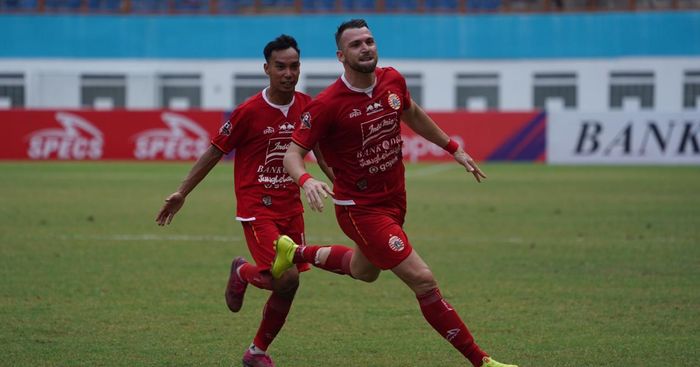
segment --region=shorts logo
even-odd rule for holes
[[[271,197],[266,195],[262,197],[262,202],[264,206],[268,207],[272,205],[272,199]]]
[[[301,129],[310,129],[311,127],[311,116],[309,112],[304,112],[301,116],[301,122],[302,124]]]
[[[395,110],[399,110],[401,107],[401,101],[399,97],[396,94],[392,93],[388,95],[388,102],[390,107]]]
[[[397,236],[392,235],[389,240],[388,244],[391,249],[396,252],[401,252],[405,247],[405,246],[402,240]]]
[[[227,120],[221,127],[219,133],[222,135],[229,136],[231,133],[231,128],[232,126],[230,120]]]

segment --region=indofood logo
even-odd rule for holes
[[[62,128],[52,128],[39,130],[27,136],[29,147],[27,153],[30,159],[46,159],[55,158],[65,160],[82,160],[87,159],[96,160],[102,158],[104,142],[103,133],[91,123],[85,119],[75,114],[64,112],[57,112],[55,118]]]
[[[134,154],[135,158],[142,160],[162,158],[169,160],[181,160],[196,159],[207,150],[210,145],[209,135],[205,129],[192,120],[185,116],[170,112],[164,112],[161,116],[163,123],[169,128],[163,129],[153,129],[145,131],[135,136],[135,147]]]

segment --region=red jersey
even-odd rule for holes
[[[283,157],[291,142],[291,138],[303,110],[312,98],[300,92],[295,92],[292,102],[284,106],[275,105],[266,99],[266,89],[247,100],[233,111],[229,119],[221,128],[217,136],[212,139],[212,144],[225,153],[236,150],[234,160],[234,183],[237,202],[237,220],[248,221],[258,218],[282,218],[297,215],[303,212],[299,188],[283,168]]]
[[[364,90],[352,87],[343,76],[325,90],[308,105],[301,117],[301,124],[292,137],[293,141],[308,151],[318,143],[328,165],[333,168],[336,178],[334,183],[335,203],[341,205],[351,205],[355,204],[368,205],[380,203],[393,198],[397,195],[405,195],[404,165],[402,159],[402,146],[400,120],[402,111],[410,107],[411,101],[405,80],[401,74],[393,68],[375,68],[376,82],[374,86]]]

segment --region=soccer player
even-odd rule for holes
[[[233,259],[225,294],[226,302],[231,312],[238,312],[241,308],[248,283],[260,288],[272,291],[263,310],[263,318],[253,342],[243,355],[243,367],[270,367],[274,365],[266,351],[284,324],[299,284],[299,272],[309,269],[308,264],[302,264],[287,271],[282,277],[272,278],[269,271],[274,255],[273,242],[284,232],[299,243],[304,243],[304,226],[299,188],[283,168],[283,157],[291,141],[291,137],[300,119],[300,114],[311,99],[308,95],[295,91],[300,72],[300,52],[295,39],[287,35],[281,35],[266,45],[263,52],[265,59],[264,69],[271,85],[236,108],[213,139],[209,148],[194,165],[176,192],[168,196],[156,219],[157,223],[162,226],[170,223],[185,201],[186,196],[203,180],[224,154],[236,149],[234,165],[234,182],[237,205],[236,219],[242,223],[247,244],[256,265],[251,264],[241,257]],[[323,157],[318,153],[319,164],[332,181],[332,173],[323,162]]]
[[[338,223],[346,235],[356,243],[355,249],[333,246],[327,247],[298,245],[285,235],[276,240],[276,256],[271,269],[273,277],[280,276],[295,264],[311,263],[318,267],[368,282],[375,281],[382,270],[391,270],[415,293],[422,313],[430,325],[476,367],[513,367],[493,360],[476,344],[472,335],[458,314],[442,296],[431,270],[414,249],[402,227],[406,211],[406,195],[400,124],[401,120],[417,133],[448,151],[479,182],[486,177],[474,161],[455,141],[451,140],[411,98],[404,77],[392,67],[377,68],[378,55],[375,40],[366,22],[360,18],[340,24],[336,34],[337,58],[344,66],[344,74],[309,104],[301,116],[301,125],[292,136],[292,142],[284,158],[284,165],[291,177],[302,187],[313,210],[322,211],[325,197],[332,194]],[[332,191],[327,184],[312,177],[305,171],[303,158],[317,143],[335,176]]]

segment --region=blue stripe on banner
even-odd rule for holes
[[[537,159],[544,154],[546,146],[546,112],[541,112],[535,116],[535,118],[529,122],[496,150],[486,158],[489,160],[505,160],[528,161],[532,161]]]

